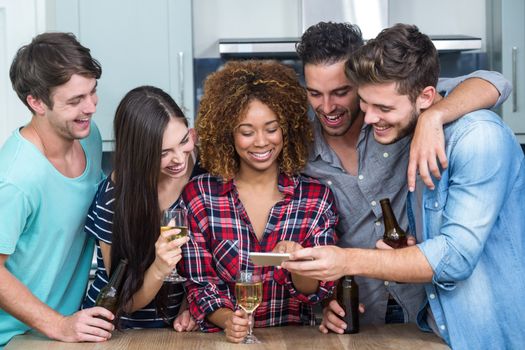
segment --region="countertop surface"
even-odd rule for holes
[[[244,348],[252,350],[259,349],[270,349],[274,350],[287,349],[376,349],[423,349],[427,350],[438,349],[449,349],[440,338],[433,334],[421,332],[414,324],[397,324],[380,326],[364,326],[358,334],[339,335],[332,333],[326,335],[319,332],[317,327],[299,327],[291,326],[285,327],[255,328],[254,333],[260,340],[262,344],[237,345],[227,342],[224,333],[203,333],[199,332],[185,333],[178,333],[169,329],[154,329],[115,331],[111,339],[101,343],[63,343],[49,340],[33,334],[20,335],[12,339],[5,349],[10,350],[22,349],[26,350],[53,349],[94,349],[98,350],[109,349],[146,349],[150,350],[159,349],[165,350],[170,349],[239,349]]]

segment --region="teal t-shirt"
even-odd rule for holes
[[[65,177],[55,168],[34,145],[21,136],[20,131],[16,129],[0,150],[0,254],[9,255],[6,264],[7,269],[19,280],[40,300],[63,315],[69,315],[77,311],[86,289],[93,252],[93,243],[84,232],[84,224],[88,208],[96,192],[98,184],[103,178],[101,167],[102,149],[101,137],[96,125],[92,122],[90,135],[81,141],[86,157],[86,167],[83,174],[76,178]],[[25,332],[30,328],[0,308],[0,350],[15,335]]]

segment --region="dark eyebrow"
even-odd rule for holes
[[[246,123],[244,124],[240,124],[236,127],[239,128],[244,126],[245,127],[253,127],[253,125],[251,124]],[[275,123],[278,123],[278,120],[276,119],[273,120],[265,123],[265,126]]]
[[[350,85],[346,85],[335,88],[329,92],[331,93],[333,93],[340,92],[349,90],[353,87]],[[315,89],[308,87],[306,87],[306,90],[310,92],[315,92],[319,93],[319,91]]]
[[[190,132],[190,130],[187,131],[187,132],[181,140],[180,142],[184,141],[188,136]],[[168,149],[163,149],[162,148],[161,153],[170,150]]]
[[[310,92],[320,92],[317,90],[312,88],[306,87],[306,90]]]
[[[392,106],[381,104],[372,104],[372,105],[377,107],[390,109],[394,110],[395,108]],[[365,99],[361,97],[362,96],[358,94],[358,98],[366,104],[369,104]]]
[[[72,97],[67,100],[66,99],[66,103],[72,102],[73,100],[84,97],[86,95],[84,94],[80,94]],[[98,81],[96,79],[94,87],[91,90],[91,92],[95,91],[98,85]]]
[[[348,90],[352,88],[350,85],[347,85],[340,87],[333,90],[330,92],[338,92]]]
[[[187,131],[187,132],[181,140],[180,142],[184,141],[188,136],[190,132],[190,130]]]

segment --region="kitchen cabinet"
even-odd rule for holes
[[[499,71],[513,84],[513,91],[510,98],[503,104],[501,114],[504,120],[514,131],[519,141],[523,144],[525,143],[525,20],[525,2],[522,0],[487,0],[487,33],[488,37],[487,50],[489,54],[489,61],[491,69]]]
[[[9,71],[13,58],[19,47],[30,42],[35,35],[45,30],[45,0],[0,0],[0,148],[14,130],[30,121],[31,113],[28,108],[24,105],[13,90],[9,76]]]
[[[141,0],[55,0],[54,12],[55,16],[54,30],[71,32],[78,36],[81,43],[91,49],[92,55],[101,63],[103,72],[97,88],[99,98],[99,102],[94,119],[101,130],[105,151],[113,150],[113,117],[119,102],[126,92],[135,87],[142,85],[152,85],[163,89],[170,94],[182,108],[191,123],[194,115],[192,37],[192,11],[191,0],[153,0],[145,2]]]

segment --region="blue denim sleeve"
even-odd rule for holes
[[[449,167],[433,193],[426,197],[423,203],[425,214],[425,223],[428,239],[418,245],[434,271],[433,282],[443,289],[453,289],[456,282],[468,278],[472,273],[483,251],[485,243],[497,219],[509,189],[508,178],[512,170],[512,155],[515,149],[515,142],[509,129],[501,122],[500,118],[491,112],[485,110],[469,114],[457,122],[453,133],[448,135],[447,140]]]
[[[437,89],[439,91],[444,91],[447,95],[458,86],[462,82],[470,78],[479,78],[487,81],[491,83],[499,92],[500,96],[496,103],[492,108],[495,108],[499,106],[508,99],[512,91],[512,85],[500,72],[482,70],[478,70],[471,73],[467,75],[453,78],[440,78],[438,82]]]

